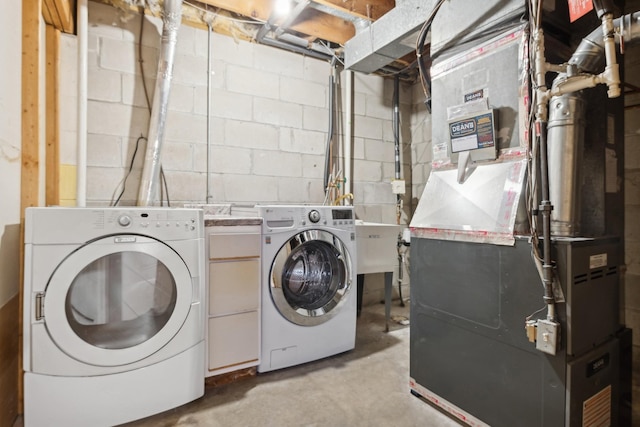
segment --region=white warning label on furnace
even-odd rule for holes
[[[607,427],[611,426],[611,384],[585,401],[583,403],[583,408],[582,427]]]
[[[598,254],[590,256],[589,261],[589,265],[591,270],[592,269],[599,268],[607,266],[608,262],[607,257],[607,253],[601,253],[603,254]]]

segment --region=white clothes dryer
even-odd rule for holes
[[[23,336],[24,384],[24,426],[108,426],[136,420],[189,402],[204,394],[204,266],[204,227],[202,210],[196,209],[148,208],[135,207],[109,208],[51,208],[26,208]]]
[[[258,213],[263,219],[262,281],[261,306],[262,311],[261,358],[257,371],[265,372],[308,362],[351,350],[355,347],[357,301],[355,285],[355,221],[352,207],[263,205],[257,205]]]

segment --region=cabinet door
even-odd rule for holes
[[[209,370],[211,371],[255,361],[257,365],[259,357],[259,311],[250,312],[226,316],[211,318],[209,320],[209,334],[208,338],[209,358]]]
[[[257,310],[259,305],[260,259],[247,259],[245,260],[213,261],[209,263],[209,315],[220,315]]]
[[[258,233],[254,234],[209,234],[209,259],[230,259],[237,258],[260,257],[261,235]]]

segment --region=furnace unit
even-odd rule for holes
[[[412,392],[470,425],[513,426],[539,426],[630,425],[631,381],[631,334],[620,319],[620,274],[624,263],[623,231],[624,193],[620,185],[623,168],[623,105],[620,99],[607,99],[607,86],[568,93],[556,88],[570,80],[582,85],[581,76],[602,71],[597,60],[586,65],[567,48],[547,51],[546,62],[573,64],[548,69],[549,98],[544,100],[549,112],[539,110],[544,83],[530,77],[542,63],[533,53],[542,46],[535,43],[525,1],[497,1],[477,2],[454,0],[444,3],[433,23],[431,34],[431,78],[433,158],[431,173],[411,223],[411,312],[410,383]],[[545,2],[543,20],[553,37],[546,38],[551,47],[572,44],[554,29],[566,27],[567,2]],[[570,28],[578,32],[590,25],[599,31],[600,17],[594,12]],[[612,25],[626,24],[631,40],[638,35],[637,12],[633,19],[619,18]],[[480,33],[452,25],[460,17],[485,29]],[[554,210],[550,210],[551,233],[545,234],[545,201],[550,197]],[[544,116],[544,141],[537,143],[534,123]],[[548,158],[539,154],[539,144],[547,144]],[[494,15],[503,20],[480,25]],[[544,190],[545,181],[550,181],[550,196]],[[560,75],[554,82],[552,70]],[[603,43],[600,35],[594,44]]]

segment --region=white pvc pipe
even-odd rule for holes
[[[88,9],[87,0],[78,0],[77,5],[77,43],[78,55],[77,74],[78,89],[77,116],[77,150],[76,173],[77,177],[76,186],[76,205],[80,207],[86,206],[86,196],[87,154],[87,97],[88,75]]]
[[[352,159],[353,127],[353,71],[348,70],[346,73],[346,89],[345,105],[346,118],[345,135],[343,147],[344,175],[346,180],[344,184],[344,194],[346,195],[352,193]],[[349,198],[345,198],[345,203],[349,205]]]
[[[205,203],[211,203],[213,199],[211,192],[211,171],[212,167],[211,162],[211,109],[212,87],[212,73],[213,75],[211,44],[212,46],[212,27],[211,23],[208,23],[207,55],[207,97],[206,110],[207,118],[206,123],[207,127],[206,138],[206,142],[207,146],[206,153],[207,158],[206,163],[206,192]]]

